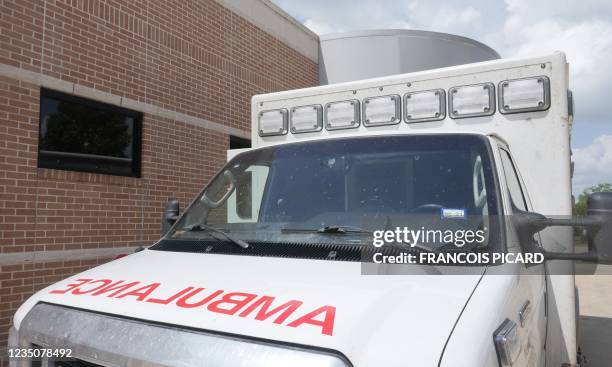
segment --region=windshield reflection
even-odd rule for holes
[[[246,241],[295,242],[327,242],[371,245],[373,232],[401,228],[429,230],[486,230],[488,236],[491,218],[498,213],[497,194],[488,145],[484,137],[465,134],[444,135],[398,136],[348,138],[290,144],[259,149],[240,154],[228,163],[193,203],[171,233],[170,237],[190,239],[204,235],[187,229],[201,223],[227,231]],[[431,246],[440,246],[442,241],[431,241]],[[361,230],[344,230],[348,228],[357,228]]]

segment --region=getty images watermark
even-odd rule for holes
[[[418,229],[411,229],[407,227],[398,227],[393,230],[378,230],[373,232],[373,247],[380,248],[386,245],[394,245],[396,249],[398,245],[416,248],[420,251],[405,251],[388,255],[381,251],[376,251],[373,255],[373,262],[379,264],[417,264],[440,265],[486,265],[496,263],[513,263],[540,264],[544,262],[544,255],[540,253],[483,252],[469,251],[461,251],[467,244],[476,248],[485,244],[488,239],[486,228],[478,230],[451,230],[429,229],[422,227]]]

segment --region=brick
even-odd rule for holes
[[[243,132],[250,131],[250,99],[253,94],[317,85],[318,79],[317,64],[213,0],[190,2],[179,0],[98,0],[78,1],[2,0],[0,7],[0,69],[6,65],[28,70],[29,82],[0,76],[0,253],[32,251],[43,251],[137,245],[149,245],[159,237],[159,219],[168,197],[180,198],[183,208],[224,163],[230,137],[221,133],[178,121],[187,117],[193,122],[208,121]],[[76,91],[101,100],[126,106],[145,106],[142,139],[142,178],[132,178],[37,168],[40,85],[44,87],[68,93]],[[6,345],[6,328],[16,307],[37,289],[103,262],[104,258],[89,261],[17,264],[0,267],[0,345]],[[164,117],[159,116],[160,108],[176,111]]]

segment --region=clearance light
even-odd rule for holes
[[[375,126],[396,124],[400,122],[401,111],[400,106],[400,95],[386,95],[388,96],[372,97],[364,99],[363,116],[364,122],[364,126]]]
[[[271,110],[263,111],[259,113],[259,136],[266,136],[283,135],[287,133],[288,119],[287,117],[288,113],[286,109],[277,109]]]
[[[491,83],[485,83],[483,84],[453,87],[449,91],[449,109],[451,118],[462,118],[492,115],[495,111],[495,86]]]
[[[550,94],[549,79],[544,76],[539,76],[541,77],[510,80],[502,81],[499,85],[499,108],[501,113],[514,113],[547,110],[550,106]]]
[[[325,104],[325,126],[327,130],[333,130],[357,128],[360,124],[359,101],[354,99],[345,101],[332,102]]]
[[[509,367],[513,366],[521,352],[521,345],[518,333],[518,327],[516,323],[508,319],[506,319],[494,333],[494,341],[501,366],[505,367]]]
[[[443,89],[433,90],[408,93],[404,96],[404,111],[405,121],[409,123],[431,121],[442,120],[446,117],[445,100],[445,93]]]
[[[291,109],[291,133],[299,133],[314,132],[322,130],[322,109],[321,105],[311,105],[305,106],[295,107]]]

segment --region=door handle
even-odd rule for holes
[[[525,325],[528,319],[532,309],[531,303],[528,299],[521,308],[519,312],[519,319],[521,327],[525,327]]]

